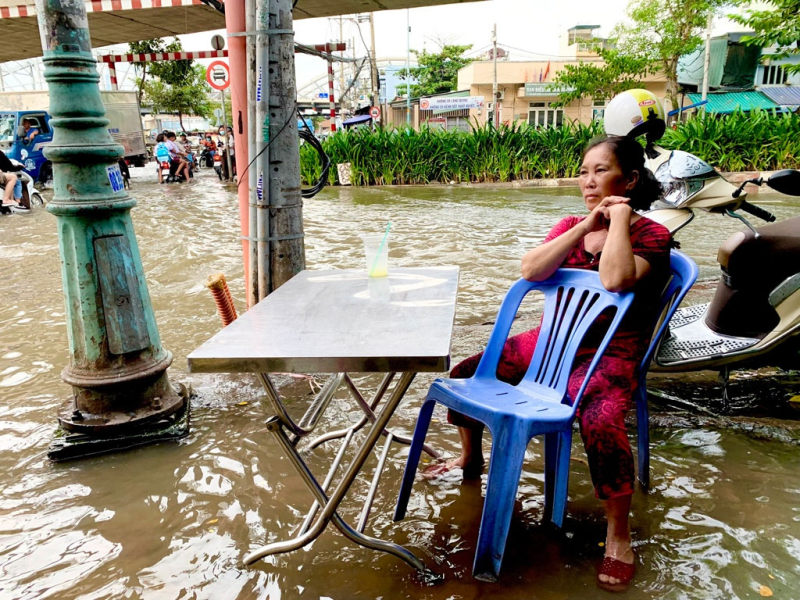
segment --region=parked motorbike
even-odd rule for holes
[[[22,180],[22,196],[20,203],[25,211],[37,206],[43,206],[45,202],[40,192],[34,186],[34,180],[23,170],[25,165],[14,159],[9,159],[12,164],[20,170],[14,172]],[[8,214],[20,210],[14,207],[0,206],[0,214]],[[6,187],[0,183],[0,198],[4,193]]]
[[[718,172],[696,156],[682,151],[669,151],[656,147],[648,165],[665,188],[664,199],[645,214],[649,218],[663,224],[674,234],[694,219],[694,210],[699,209],[740,220],[747,228],[732,235],[721,246],[718,253],[721,275],[713,300],[709,303],[679,309],[670,321],[668,331],[658,351],[652,371],[688,371],[710,369],[719,371],[723,387],[723,399],[727,407],[729,370],[765,366],[796,367],[800,347],[800,216],[756,228],[740,213],[744,212],[768,222],[777,220],[770,212],[748,202],[745,185],[766,185],[784,194],[800,196],[800,170],[780,170],[765,180],[759,177],[748,180],[737,186],[729,182]]]

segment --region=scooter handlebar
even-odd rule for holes
[[[739,208],[739,209],[765,221],[769,222],[773,222],[777,219],[772,213],[764,209],[752,204],[747,201],[743,201]]]

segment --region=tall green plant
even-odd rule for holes
[[[453,131],[424,127],[419,131],[389,128],[349,130],[338,132],[326,139],[323,146],[334,164],[351,163],[351,181],[355,185],[427,184],[435,181],[464,183],[505,182],[523,179],[576,177],[579,171],[582,151],[592,137],[603,133],[601,124],[594,123],[590,125],[572,124],[557,128],[538,128],[521,121],[495,128],[490,125],[473,127],[469,132]],[[680,124],[676,130],[669,129],[660,143],[666,148],[688,151],[724,171],[765,171],[783,168],[800,168],[800,114],[775,114],[770,111],[755,111],[748,114],[739,112],[717,118],[696,119]],[[308,146],[301,149],[301,174],[306,185],[317,180],[320,167],[316,153]],[[335,168],[329,174],[329,183],[336,183]]]

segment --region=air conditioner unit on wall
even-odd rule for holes
[[[505,90],[498,90],[497,96],[498,98],[498,100],[503,101],[504,99],[504,94]]]

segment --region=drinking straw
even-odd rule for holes
[[[383,248],[386,242],[391,226],[391,221],[387,223],[387,225],[383,237],[379,246],[372,266],[369,271],[368,275],[372,276],[378,264],[381,254]]]

